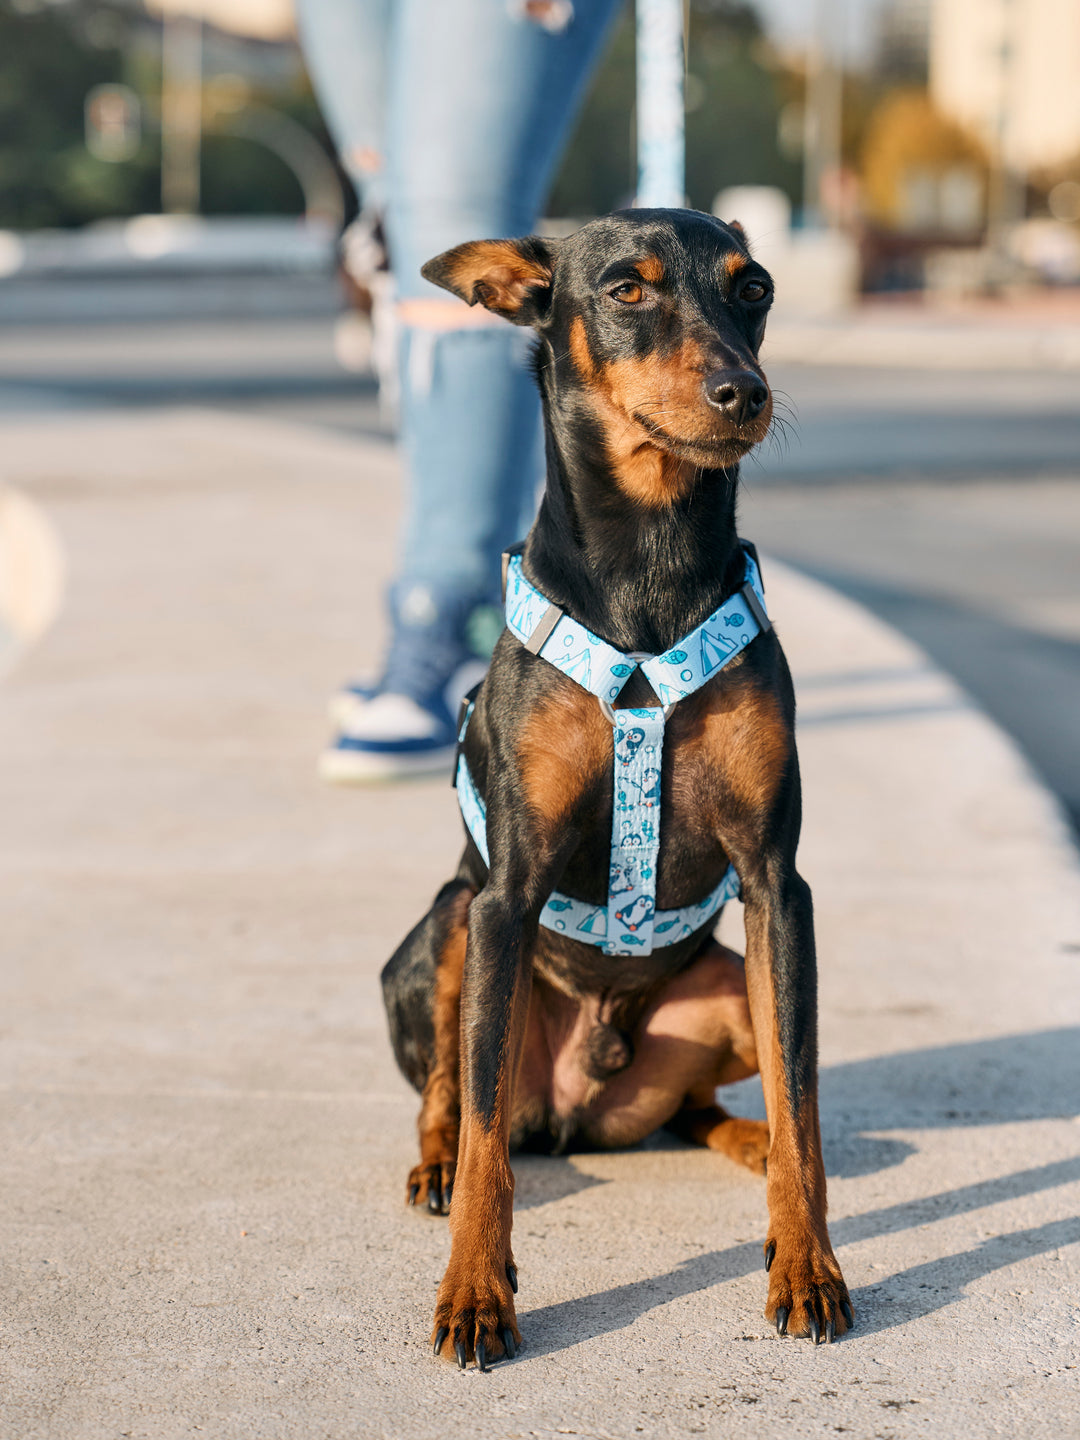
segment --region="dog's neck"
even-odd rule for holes
[[[601,435],[577,416],[574,424],[545,393],[544,413],[547,468],[545,493],[523,555],[527,574],[545,595],[595,633],[625,652],[662,653],[699,624],[743,583],[745,566],[736,531],[737,467],[700,471],[686,493],[664,506],[646,507],[621,493],[607,458]]]

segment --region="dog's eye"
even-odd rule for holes
[[[643,297],[643,291],[641,285],[631,282],[623,282],[607,293],[614,299],[626,304],[637,304]]]
[[[761,280],[750,280],[740,289],[740,298],[751,303],[760,301],[766,298],[770,292],[768,288]]]

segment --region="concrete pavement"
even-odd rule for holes
[[[833,592],[766,561],[770,605],[797,674],[807,817],[801,864],[816,896],[822,976],[822,1106],[834,1241],[857,1305],[858,1329],[830,1349],[775,1338],[763,1321],[764,1187],[718,1158],[662,1139],[637,1152],[517,1161],[522,1356],[486,1376],[433,1362],[426,1349],[430,1310],[447,1248],[446,1226],[402,1207],[417,1102],[392,1064],[376,987],[379,966],[452,866],[461,832],[447,785],[337,793],[314,781],[326,689],[378,653],[377,596],[387,572],[397,487],[393,452],[378,443],[250,417],[146,410],[4,421],[1,477],[45,509],[65,543],[69,583],[60,619],[0,687],[0,901],[4,1174],[0,1432],[21,1437],[271,1437],[709,1434],[907,1436],[1079,1431],[1077,1291],[1080,1278],[1080,929],[1076,862],[1058,812],[1007,741],[913,646]],[[760,1086],[747,1081],[732,1108],[761,1114]],[[729,914],[723,934],[738,944],[739,914]]]

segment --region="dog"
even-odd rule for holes
[[[548,476],[537,519],[521,551],[509,559],[507,622],[482,685],[470,702],[456,778],[468,829],[458,870],[387,964],[381,976],[393,1047],[402,1072],[421,1094],[420,1159],[407,1180],[407,1202],[450,1215],[452,1249],[433,1314],[433,1352],[481,1368],[518,1350],[510,1148],[626,1147],[663,1127],[767,1177],[766,1316],[780,1333],[830,1342],[854,1324],[852,1304],[828,1236],[817,1097],[816,972],[811,892],[794,865],[802,814],[790,672],[761,602],[755,556],[735,532],[739,460],[767,435],[774,402],[758,357],[774,287],[737,226],[694,211],[637,209],[593,220],[563,241],[537,237],[464,243],[428,262],[422,274],[459,297],[535,331],[534,369],[543,401]],[[733,1117],[716,1103],[716,1088],[757,1073],[762,1077],[768,1122]],[[745,908],[746,962],[712,938],[719,901],[739,887]]]

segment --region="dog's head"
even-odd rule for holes
[[[478,303],[513,322],[534,327],[541,341],[540,363],[549,400],[571,424],[575,415],[599,434],[618,486],[642,503],[662,506],[686,491],[696,473],[730,467],[766,436],[772,417],[772,396],[757,357],[773,292],[770,276],[750,255],[742,228],[687,209],[622,211],[589,223],[563,241],[540,238],[467,242],[425,264],[423,275],[473,305]]]

